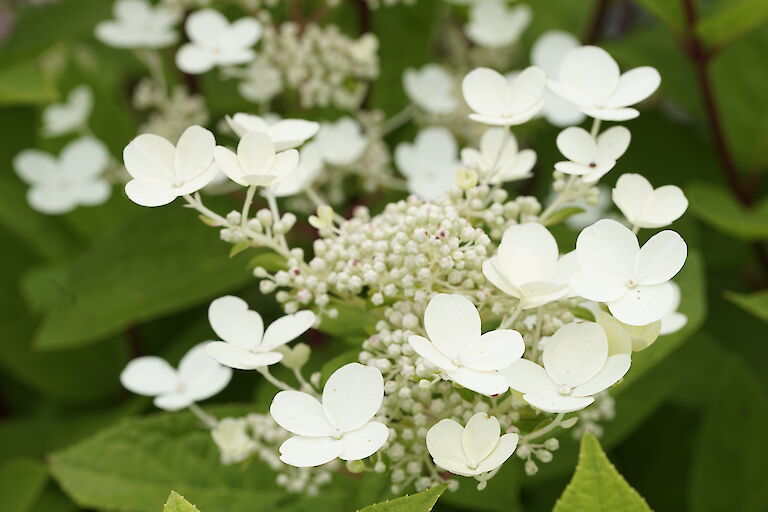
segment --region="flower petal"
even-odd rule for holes
[[[238,145],[237,154],[239,163],[245,174],[254,174],[256,175],[269,173],[275,161],[275,150],[274,145],[270,137],[266,133],[258,132],[247,132],[241,139]]]
[[[457,421],[450,419],[442,419],[434,425],[427,431],[426,438],[427,449],[432,457],[437,460],[448,461],[453,464],[466,465],[467,459],[463,447],[463,435],[464,429]]]
[[[615,204],[628,220],[633,224],[637,225],[642,218],[644,206],[646,199],[652,195],[654,189],[648,180],[640,174],[628,173],[620,176],[612,192],[612,197]]]
[[[682,216],[688,206],[688,201],[683,192],[679,187],[672,185],[667,185],[654,190],[652,194],[648,197],[643,205],[643,212],[638,224],[642,227],[654,228],[666,226],[670,224]]]
[[[598,103],[604,100],[614,93],[619,83],[620,71],[617,63],[604,49],[594,46],[582,46],[568,52],[561,63],[558,75],[558,80],[587,97],[592,103]]]
[[[341,439],[343,447],[339,457],[343,460],[358,460],[367,458],[377,451],[386,443],[389,436],[389,429],[383,423],[372,421],[358,429],[347,433]]]
[[[175,57],[175,61],[178,68],[185,73],[190,74],[201,74],[210,70],[216,65],[216,61],[214,55],[207,47],[194,43],[186,43],[178,50]]]
[[[175,147],[165,138],[151,134],[142,134],[133,139],[125,148],[123,152],[123,158],[126,169],[131,176],[136,179],[153,180],[166,180],[170,183],[174,177],[174,169]]]
[[[500,329],[485,333],[472,345],[467,348],[462,360],[463,365],[473,369],[486,371],[497,370],[503,370],[516,361],[522,356],[525,349],[523,338],[519,332],[509,329]]]
[[[216,144],[215,139],[212,133],[203,127],[194,125],[187,128],[182,134],[177,142],[175,154],[175,172],[178,179],[186,181],[196,177],[207,169],[213,161],[213,155]]]
[[[607,302],[616,300],[622,296],[628,289],[625,281],[616,276],[586,272],[577,272],[570,278],[570,286],[577,295],[589,300],[597,302]]]
[[[579,265],[584,272],[597,276],[605,275],[625,281],[633,277],[635,260],[639,251],[639,246],[636,236],[627,228],[615,220],[603,219],[581,231],[577,239],[576,250]]]
[[[597,375],[588,381],[574,388],[571,393],[574,396],[590,396],[600,392],[608,388],[617,382],[626,374],[630,367],[631,363],[631,357],[627,354],[619,354],[608,357],[604,366]]]
[[[598,374],[603,367],[608,356],[608,344],[605,332],[598,324],[590,322],[567,324],[559,329],[549,340],[544,350],[543,358],[544,368],[555,383],[565,386],[573,387],[583,384]]]
[[[244,300],[234,296],[224,296],[213,301],[209,306],[208,317],[212,328],[222,340],[244,349],[252,350],[257,348],[262,341],[263,329],[263,320],[258,312],[250,310]]]
[[[526,394],[522,397],[532,406],[543,411],[553,413],[566,413],[580,410],[588,406],[594,402],[594,397],[580,397],[566,396],[552,393],[548,394],[543,394],[536,393],[532,394]]]
[[[185,393],[195,401],[206,399],[217,394],[227,386],[232,376],[231,368],[223,366],[207,353],[207,343],[200,343],[191,349],[182,359],[179,365],[179,379],[185,384]]]
[[[499,395],[507,391],[509,387],[506,380],[500,372],[496,371],[485,371],[475,370],[464,367],[459,367],[454,370],[446,371],[447,376],[453,381],[462,386],[475,392],[489,396]]]
[[[483,412],[480,412],[473,415],[468,421],[463,431],[462,442],[464,452],[470,465],[477,465],[487,457],[494,449],[499,441],[501,429],[498,419]]]
[[[86,136],[78,139],[65,146],[60,155],[59,160],[60,171],[66,173],[71,179],[92,179],[102,173],[107,167],[109,160],[109,153],[103,142],[90,136]]]
[[[527,111],[537,104],[544,104],[541,100],[546,86],[546,74],[542,69],[536,66],[529,66],[519,73],[510,84],[510,104],[509,109],[510,113],[519,113]],[[537,111],[541,108],[538,106]]]
[[[505,377],[510,388],[521,393],[557,393],[557,384],[550,377],[544,368],[537,364],[527,359],[520,359],[511,365],[502,372]]]
[[[236,183],[243,186],[247,186],[247,182],[245,180],[245,173],[235,153],[229,149],[222,146],[217,146],[214,150],[214,157],[216,163],[227,176]]]
[[[307,140],[317,134],[320,125],[316,122],[299,119],[285,119],[277,122],[268,131],[274,142],[277,151],[294,148],[300,145]]]
[[[343,449],[343,442],[329,437],[313,437],[295,436],[285,441],[279,448],[280,454],[280,460],[286,464],[296,467],[313,467],[325,464],[337,458],[341,453]]]
[[[653,323],[662,318],[670,311],[673,298],[672,286],[668,282],[654,285],[641,285],[627,291],[627,293],[617,300],[608,303],[609,310],[620,322],[635,326],[641,326]]]
[[[293,340],[308,330],[314,324],[316,317],[312,311],[307,310],[284,316],[274,321],[266,330],[259,348],[263,351],[271,350],[277,347],[285,344]]]
[[[320,402],[309,394],[297,391],[281,391],[275,395],[270,407],[270,413],[274,420],[283,428],[297,435],[314,437],[329,436],[335,434],[336,430],[327,419]]]
[[[177,195],[174,190],[167,181],[155,179],[151,180],[138,179],[134,179],[125,184],[125,192],[128,198],[135,203],[142,206],[153,207],[162,206],[168,204],[176,199]]]
[[[156,407],[171,412],[180,410],[190,406],[194,401],[190,396],[185,393],[172,392],[165,394],[156,397],[153,402]]]
[[[273,352],[255,353],[231,343],[221,342],[210,342],[207,347],[207,354],[221,364],[231,368],[243,370],[250,370],[277,363],[282,359],[283,355],[278,352]]]
[[[659,86],[661,82],[661,78],[659,72],[653,67],[644,66],[632,69],[621,75],[616,89],[613,93],[604,103],[605,107],[618,108],[628,107],[645,99],[653,94]]]
[[[230,29],[229,23],[222,13],[214,9],[207,8],[196,11],[189,15],[185,23],[185,30],[191,41],[206,46],[212,46],[217,44],[219,39]]]
[[[568,160],[585,165],[592,163],[596,160],[597,152],[597,145],[591,134],[582,128],[573,126],[565,129],[558,134],[556,141],[558,149]]]
[[[477,113],[492,116],[501,116],[509,112],[509,108],[512,100],[510,86],[505,77],[494,70],[480,67],[474,70],[466,75],[462,82],[462,89],[465,100],[469,107]]]
[[[601,133],[597,138],[597,152],[599,160],[609,160],[614,161],[619,159],[626,151],[629,146],[631,139],[631,134],[629,130],[622,126],[614,126]]]
[[[637,260],[636,274],[638,283],[642,285],[652,285],[666,282],[673,278],[680,270],[684,264],[687,256],[687,245],[679,234],[669,229],[656,234],[647,241],[640,250]]]
[[[483,473],[494,470],[508,460],[514,452],[518,444],[519,439],[519,435],[515,433],[507,433],[502,436],[491,453],[478,465],[477,470],[478,472]]]
[[[423,337],[416,335],[411,335],[408,339],[408,343],[418,355],[433,365],[441,369],[446,370],[454,369],[455,367],[451,360],[441,353],[431,341]]]
[[[437,294],[430,301],[425,310],[424,317],[424,326],[429,338],[441,352],[451,359],[455,358],[463,354],[467,347],[479,339],[481,332],[481,319],[473,303],[464,296],[456,294]]]
[[[121,372],[120,381],[125,388],[134,393],[147,396],[155,396],[169,392],[175,389],[178,381],[176,370],[170,366],[168,362],[161,358],[153,356],[143,356],[129,362],[125,369]]]
[[[383,401],[384,391],[383,376],[378,369],[357,363],[350,363],[338,369],[330,376],[323,389],[322,402],[323,409],[328,420],[338,429],[346,433],[357,429],[368,423],[379,410]]]
[[[53,155],[36,149],[28,149],[22,151],[16,155],[13,161],[13,166],[18,176],[29,185],[47,182],[56,176],[58,172],[58,165]]]

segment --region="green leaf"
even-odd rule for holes
[[[358,511],[360,512],[427,512],[431,511],[437,501],[446,489],[446,485],[440,485],[414,495],[406,496],[368,506]]]
[[[730,0],[721,3],[721,7],[712,14],[700,20],[697,27],[698,34],[711,46],[721,47],[726,45],[748,32],[768,21],[768,3],[764,0]],[[680,4],[680,2],[664,2],[671,4]]]
[[[570,217],[577,214],[585,212],[584,208],[573,206],[569,207],[564,207],[557,211],[547,219],[545,225],[549,226],[561,223]]]
[[[768,290],[765,290],[750,294],[743,294],[726,291],[724,296],[733,303],[762,320],[768,322]]]
[[[30,61],[0,69],[0,105],[33,104],[50,102],[57,98],[57,92],[52,81],[41,69],[39,63]]]
[[[628,484],[611,463],[603,451],[597,439],[590,433],[586,433],[582,438],[579,459],[574,476],[555,506],[552,512],[651,512],[650,508],[643,498]]]
[[[725,188],[709,183],[694,183],[686,187],[686,194],[689,200],[691,211],[700,219],[727,234],[745,240],[753,240],[768,239],[768,200],[762,203],[752,210],[745,209],[731,196]]]
[[[183,209],[170,207],[145,211],[131,219],[109,237],[104,238],[70,264],[63,279],[50,285],[55,288],[42,303],[51,303],[50,294],[57,296],[47,311],[34,341],[35,345],[44,349],[58,349],[86,345],[122,331],[132,324],[149,320],[196,305],[210,298],[244,284],[251,280],[243,259],[226,257],[226,246],[217,242],[216,232],[199,223]]]
[[[720,385],[707,401],[708,406],[696,437],[696,449],[693,459],[689,491],[691,512],[711,512],[731,510],[742,512],[760,512],[768,510],[768,489],[765,485],[765,476],[768,472],[768,460],[764,455],[768,450],[768,407],[768,393],[754,372],[743,362],[734,356],[721,361],[717,373]]]
[[[26,458],[15,458],[4,463],[0,468],[0,509],[4,512],[29,512],[42,492],[47,480],[47,472],[44,464],[34,459]]]
[[[682,32],[684,25],[684,16],[682,8],[682,2],[667,0],[637,0],[637,3],[641,5],[668,26],[676,32]]]
[[[157,512],[160,504],[167,498],[170,488],[183,495],[193,497],[201,511],[230,512],[257,512],[323,510],[348,510],[360,505],[361,497],[370,503],[370,495],[358,496],[361,480],[345,475],[336,475],[336,481],[323,488],[317,497],[288,493],[276,484],[274,470],[257,459],[241,465],[221,465],[219,453],[209,433],[195,416],[187,412],[154,414],[146,417],[128,419],[50,457],[50,471],[63,490],[82,508],[126,512]],[[245,415],[253,411],[253,404],[206,407],[206,411],[219,418]],[[376,479],[376,475],[364,475],[363,480]]]
[[[175,491],[172,491],[164,505],[163,512],[200,512],[195,506],[191,504],[182,496]]]

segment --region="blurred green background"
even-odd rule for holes
[[[79,510],[157,511],[172,488],[196,502],[203,512],[353,510],[386,497],[387,484],[382,477],[340,475],[315,498],[288,495],[276,486],[272,472],[259,464],[223,467],[209,438],[188,414],[144,416],[152,410],[150,400],[131,396],[119,386],[118,373],[129,359],[140,354],[160,354],[175,362],[188,347],[211,336],[204,311],[212,297],[235,291],[271,317],[278,313],[271,297],[262,298],[246,267],[247,256],[228,258],[228,246],[179,204],[151,210],[132,205],[117,188],[107,204],[54,217],[36,213],[25,204],[25,187],[10,167],[13,156],[27,147],[58,151],[65,141],[39,138],[41,108],[78,83],[90,83],[97,98],[90,125],[118,159],[125,144],[134,136],[141,117],[129,108],[130,91],[145,71],[131,53],[108,48],[93,39],[92,26],[111,15],[111,2],[104,0],[63,0],[56,2],[12,2],[0,5],[0,321],[0,512],[67,512]],[[643,106],[640,118],[629,122],[633,144],[606,182],[611,186],[621,172],[641,172],[655,185],[678,184],[691,200],[688,213],[674,226],[689,243],[690,258],[679,280],[689,325],[681,332],[661,339],[635,363],[625,383],[616,390],[616,419],[606,424],[601,442],[619,470],[656,511],[768,511],[768,336],[766,332],[768,317],[768,177],[768,3],[764,0],[678,0],[606,1],[534,0],[534,22],[524,35],[522,55],[545,29],[563,29],[610,50],[624,69],[641,65],[658,67],[663,79],[659,94]],[[372,90],[371,106],[393,114],[407,102],[399,82],[403,70],[439,58],[441,34],[435,21],[446,6],[441,0],[417,0],[415,6],[395,6],[361,14],[359,2],[345,0],[333,19],[352,34],[368,22],[381,41],[382,76]],[[573,474],[578,445],[565,435],[554,460],[533,477],[523,477],[519,461],[511,461],[480,495],[469,482],[457,493],[445,493],[435,510],[549,511]],[[271,390],[242,372],[214,402],[241,404],[208,406],[218,415],[231,411],[265,410]],[[539,154],[535,192],[546,198],[550,168],[558,157],[554,143],[557,130],[541,122],[527,141]],[[231,85],[206,74],[201,83],[214,119],[249,106],[230,92]],[[317,348],[326,358],[349,349],[326,342]],[[238,204],[226,196],[212,201],[221,211]],[[576,235],[562,228],[562,237],[573,240]]]

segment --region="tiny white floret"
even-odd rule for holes
[[[174,27],[178,20],[178,12],[163,5],[154,6],[146,0],[118,0],[114,5],[113,10],[115,19],[100,22],[95,29],[95,36],[102,42],[112,47],[129,49],[138,48],[147,48],[154,49],[167,47],[175,43],[177,39],[177,34]]]
[[[472,416],[464,428],[453,419],[443,419],[430,428],[426,436],[427,448],[436,465],[454,474],[462,476],[475,476],[492,471],[502,465],[515,451],[519,438],[518,434],[512,433],[501,434],[500,423],[496,417],[480,412]]]
[[[332,165],[341,167],[353,164],[363,155],[368,145],[368,140],[358,122],[350,117],[343,117],[334,122],[322,123],[315,139],[318,144],[324,161]]]
[[[154,404],[159,408],[170,411],[175,411],[188,407],[194,403],[209,398],[224,389],[231,379],[232,370],[218,363],[206,353],[206,343],[201,343],[192,348],[181,360],[177,371],[163,358],[152,356],[145,356],[132,360],[120,375],[121,382],[126,389],[136,394],[155,397]]]
[[[426,127],[420,131],[413,143],[399,143],[395,151],[395,162],[398,169],[407,179],[410,192],[424,199],[433,200],[445,193],[456,184],[456,171],[460,165],[457,155],[458,148],[455,139],[449,130],[443,127]]]
[[[277,152],[274,143],[268,134],[261,132],[248,132],[243,135],[238,144],[236,153],[223,146],[216,146],[214,153],[215,161],[224,173],[234,182],[243,186],[269,186],[277,183],[291,174],[299,164],[299,154],[297,150],[293,149]]]
[[[462,88],[465,101],[473,112],[468,116],[474,121],[490,125],[507,126],[522,124],[534,117],[541,109],[544,103],[542,98],[545,87],[546,77],[544,71],[537,67],[531,66],[522,71],[510,82],[507,78],[496,71],[488,68],[477,68],[466,75],[462,83]]]
[[[434,114],[449,114],[457,109],[458,103],[456,96],[454,78],[446,69],[437,64],[428,64],[419,69],[407,68],[403,75],[403,83],[405,91],[411,101],[421,109]]]
[[[474,2],[470,5],[469,14],[469,21],[465,28],[466,35],[472,42],[480,46],[490,48],[501,48],[515,43],[520,37],[532,20],[532,11],[529,5],[519,4],[509,7],[506,0],[484,0],[478,2]]]
[[[531,172],[536,162],[536,152],[531,149],[520,150],[515,136],[507,129],[494,127],[486,130],[480,140],[479,149],[465,148],[461,150],[461,160],[464,165],[476,171],[483,181],[494,184],[524,179],[533,176]]]
[[[249,370],[274,364],[282,360],[283,354],[276,350],[304,333],[314,324],[316,317],[312,311],[305,310],[278,318],[264,330],[263,320],[258,312],[249,309],[245,301],[235,296],[225,296],[212,301],[208,314],[211,326],[222,341],[208,342],[207,353],[218,362],[231,368]]]
[[[667,185],[655,189],[646,178],[639,174],[623,174],[618,180],[612,194],[613,200],[616,205],[632,225],[641,228],[657,228],[667,226],[682,216],[688,206],[688,201],[681,189],[674,185]]]
[[[279,425],[295,435],[279,446],[280,460],[295,467],[313,467],[327,463],[337,458],[347,461],[365,459],[380,449],[386,442],[389,436],[389,430],[385,424],[372,420],[381,407],[384,395],[384,384],[382,374],[378,369],[355,363],[350,363],[336,370],[329,378],[324,387],[321,401],[307,393],[296,391],[281,391],[275,397],[270,407],[271,416]]]
[[[615,166],[616,162],[625,152],[629,145],[631,137],[629,130],[622,126],[614,126],[603,132],[595,140],[589,132],[579,127],[570,127],[560,132],[556,140],[557,147],[568,160],[555,163],[555,169],[564,173],[581,176],[582,180],[587,183],[595,183]]]
[[[490,396],[504,393],[508,387],[504,378],[500,372],[521,357],[525,347],[522,336],[515,330],[501,329],[481,334],[481,319],[473,303],[462,295],[454,294],[437,294],[430,301],[425,310],[424,317],[424,328],[429,338],[416,335],[409,336],[408,341],[411,347],[421,357],[439,369],[448,379],[476,392]]]
[[[53,137],[65,134],[79,129],[85,127],[93,106],[93,94],[91,88],[87,85],[83,84],[72,89],[68,95],[65,102],[53,104],[46,107],[42,114],[43,128],[44,134],[49,137]]]

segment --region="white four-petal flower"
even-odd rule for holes
[[[269,187],[269,192],[276,197],[285,197],[297,194],[305,190],[316,179],[323,167],[323,162],[321,153],[317,142],[312,141],[299,148],[299,162],[295,169],[286,176],[287,177]]]
[[[627,372],[631,363],[629,352],[623,351],[612,353],[605,331],[596,323],[586,322],[568,324],[562,327],[548,340],[543,353],[543,367],[526,359],[521,359],[509,367],[504,373],[512,389],[521,392],[526,402],[541,410],[552,413],[565,413],[580,410],[594,402],[593,395],[608,388],[620,380]],[[628,349],[627,344],[623,348]]]
[[[109,163],[109,154],[103,143],[91,137],[83,137],[66,145],[58,157],[36,149],[28,149],[21,152],[14,158],[13,165],[19,177],[30,186],[27,195],[27,201],[32,208],[45,214],[60,214],[68,212],[80,205],[92,206],[105,202],[111,194],[111,187],[108,181],[100,176]]]
[[[661,79],[657,69],[647,66],[635,68],[622,74],[616,61],[604,49],[594,46],[581,46],[568,52],[563,59],[560,66],[557,79],[549,79],[546,84],[555,93],[574,104],[585,114],[597,119],[616,121],[628,120],[637,117],[640,113],[635,109],[629,107],[652,95],[660,84]]]
[[[473,111],[469,116],[474,121],[491,125],[506,126],[522,124],[534,117],[540,110],[544,103],[542,97],[545,87],[546,75],[539,67],[531,66],[519,73],[511,82],[504,76],[494,70],[487,68],[477,68],[466,75],[462,83],[463,94],[466,102]]]
[[[82,84],[76,87],[71,90],[65,102],[61,103],[53,104],[45,108],[42,115],[43,127],[43,131],[46,136],[53,137],[68,133],[77,129],[85,126],[93,106],[93,96],[91,88],[87,85]]]
[[[368,140],[363,132],[359,122],[349,117],[343,117],[332,123],[322,123],[315,139],[319,146],[324,161],[335,166],[346,166],[352,164],[362,156],[368,144]]]
[[[531,63],[543,69],[548,78],[556,78],[559,68],[564,56],[571,50],[579,46],[579,41],[570,33],[557,30],[551,30],[542,34],[533,45],[531,52]],[[579,124],[584,120],[584,114],[572,103],[548,89],[544,92],[544,103],[541,113],[546,120],[555,126],[561,127]]]
[[[466,35],[472,42],[480,46],[491,48],[498,48],[510,45],[516,42],[530,23],[532,18],[532,10],[527,4],[519,4],[511,7],[507,7],[507,0],[484,0],[470,4],[469,21],[465,28]]]
[[[515,433],[508,433],[501,435],[500,423],[496,417],[481,412],[472,416],[464,428],[453,419],[443,419],[429,429],[426,436],[427,448],[436,465],[454,474],[465,476],[476,476],[493,470],[502,465],[514,452],[518,444],[519,436]]]
[[[510,226],[505,232],[496,254],[484,262],[482,269],[486,278],[498,288],[509,295],[520,299],[522,308],[526,309],[540,306],[565,297],[571,292],[569,284],[570,277],[577,269],[575,255],[570,253],[560,257],[556,240],[546,227],[538,223],[526,223]]]
[[[136,137],[125,147],[123,155],[125,167],[133,179],[126,184],[125,191],[128,197],[139,205],[153,207],[168,204],[178,197],[198,191],[212,181],[220,171],[214,160],[215,139],[211,132],[199,126],[191,126],[184,131],[175,146],[165,138],[152,134],[143,134]]]
[[[351,362],[337,370],[330,376],[323,389],[322,402],[309,394],[297,391],[281,391],[274,398],[270,408],[271,415],[279,425],[295,435],[284,442],[279,448],[280,458],[284,463],[298,467],[310,467],[322,465],[336,458],[344,460],[360,460],[368,457],[380,449],[387,441],[389,434],[387,426],[377,421],[372,421],[382,405],[384,390],[383,377],[378,369]]]
[[[568,174],[581,176],[585,183],[595,183],[615,166],[617,159],[623,155],[629,146],[631,135],[628,129],[622,126],[615,126],[606,130],[595,138],[587,131],[579,127],[570,127],[560,132],[556,140],[557,147],[568,160],[555,163],[555,169]]]
[[[231,129],[240,137],[249,132],[261,132],[269,135],[275,146],[276,152],[297,147],[316,135],[320,127],[319,123],[300,119],[279,119],[272,122],[264,117],[243,113],[237,113],[232,116],[226,116],[226,120]]]
[[[155,397],[154,405],[164,410],[173,411],[188,407],[195,402],[209,398],[224,389],[231,379],[232,370],[218,363],[206,353],[204,342],[192,348],[181,360],[177,371],[163,358],[152,356],[139,357],[130,362],[120,375],[121,382],[126,389],[137,394]]]
[[[316,318],[313,312],[306,310],[284,316],[274,321],[265,331],[262,318],[258,312],[249,309],[245,301],[235,296],[225,296],[212,301],[208,312],[210,324],[222,341],[210,342],[207,346],[207,353],[218,362],[231,368],[249,370],[277,363],[283,358],[283,354],[275,350],[293,340],[308,330],[314,323]]]
[[[178,12],[161,5],[154,7],[146,0],[118,0],[113,7],[115,20],[108,20],[100,22],[96,27],[95,32],[97,38],[107,45],[118,48],[163,48],[176,42],[177,36],[174,26],[178,19]]]
[[[448,114],[456,110],[458,103],[455,93],[455,85],[453,76],[444,68],[437,64],[428,64],[419,69],[407,68],[403,75],[403,83],[406,94],[414,104],[428,112],[436,114]]]
[[[667,226],[682,216],[688,206],[688,201],[681,189],[674,185],[667,185],[655,189],[646,178],[638,174],[623,174],[618,180],[612,194],[613,200],[616,205],[633,226],[644,228],[657,228]]]
[[[424,327],[429,339],[416,335],[409,336],[408,341],[411,347],[423,358],[441,370],[451,380],[471,390],[489,396],[504,393],[508,387],[504,378],[500,372],[522,356],[525,347],[521,334],[514,330],[501,329],[481,334],[481,318],[472,302],[463,296],[455,294],[437,294],[430,301],[425,310],[424,317]]]
[[[424,199],[433,200],[445,193],[456,183],[455,173],[459,166],[456,141],[450,131],[443,127],[426,127],[419,132],[414,143],[399,143],[395,151],[395,162],[399,171],[407,178],[408,188],[410,192]]]
[[[250,61],[254,58],[255,54],[251,47],[259,40],[262,31],[261,24],[254,18],[245,17],[231,23],[219,11],[212,9],[202,9],[191,14],[186,20],[185,28],[190,41],[182,46],[176,54],[176,64],[182,71],[192,74],[199,74],[208,71],[214,67],[220,65],[224,66],[242,64]]]
[[[243,135],[238,144],[237,153],[223,146],[216,146],[214,153],[215,161],[224,173],[233,181],[243,186],[268,186],[273,185],[292,173],[296,168],[299,162],[299,152],[293,148],[280,152],[276,152],[275,145],[270,136],[262,132],[248,132]]]
[[[669,281],[681,270],[687,255],[687,245],[677,232],[666,230],[651,237],[640,249],[637,238],[628,228],[613,220],[603,219],[582,231],[578,237],[575,251],[580,269],[571,279],[571,285],[577,294],[589,300],[606,303],[613,316],[623,323],[636,326],[646,325],[661,319],[672,309],[674,291]]]
[[[486,130],[480,140],[479,150],[472,148],[464,148],[461,152],[462,164],[476,171],[480,177],[492,184],[500,183],[528,178],[532,175],[531,171],[536,162],[536,154],[534,150],[530,149],[519,150],[517,141],[513,134],[506,129],[493,127]]]

